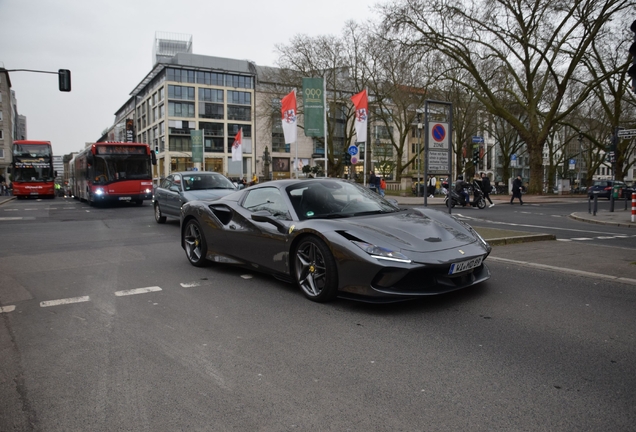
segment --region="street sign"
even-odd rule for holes
[[[511,167],[517,167],[517,156],[516,154],[512,154],[511,157]]]
[[[355,145],[351,145],[348,149],[348,153],[352,156],[354,156],[358,154],[358,147]]]
[[[484,138],[481,136],[473,136],[472,139],[472,143],[482,143],[484,142]]]
[[[569,168],[570,170],[574,170],[575,169],[575,165],[576,163],[575,159],[570,159],[569,162]]]
[[[629,138],[636,137],[636,129],[633,129],[629,130],[625,129],[623,130],[619,130],[617,134],[619,138]]]

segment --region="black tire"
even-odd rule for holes
[[[193,219],[188,221],[183,232],[183,241],[187,258],[192,265],[198,267],[205,267],[208,263],[206,258],[207,252],[207,245],[203,233],[199,224],[196,220]]]
[[[480,209],[484,209],[486,206],[486,202],[484,198],[480,198],[477,203],[477,207]]]
[[[164,224],[166,221],[166,217],[162,215],[159,205],[156,201],[154,207],[154,213],[156,222],[160,224]]]
[[[139,199],[141,200],[136,200],[135,203],[135,205],[140,206],[144,205],[143,204],[143,200]]]
[[[294,273],[297,284],[307,298],[316,302],[326,302],[334,299],[337,294],[338,279],[336,262],[325,242],[314,236],[308,236],[301,240],[295,249],[294,258]]]

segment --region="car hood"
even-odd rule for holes
[[[227,195],[236,191],[237,190],[231,189],[206,189],[204,190],[192,190],[183,192],[183,196],[189,201],[196,200],[213,200]]]
[[[455,248],[478,241],[474,232],[447,214],[439,211],[426,209],[412,209],[392,214],[344,219],[338,219],[342,224],[340,230],[345,227],[348,234],[357,237],[361,240],[381,246],[390,246],[395,250],[425,252]]]

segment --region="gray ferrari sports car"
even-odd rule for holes
[[[298,285],[307,298],[320,302],[342,297],[374,302],[394,301],[444,293],[471,286],[489,279],[490,273],[484,262],[491,249],[485,240],[467,224],[446,213],[428,208],[400,209],[397,205],[362,186],[345,179],[272,180],[211,201],[196,200],[184,204],[181,210],[181,244],[191,265],[202,266],[210,262],[232,264],[267,273]]]

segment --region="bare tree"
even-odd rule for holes
[[[382,7],[385,25],[392,37],[412,47],[437,50],[455,61],[460,68],[468,72],[473,78],[471,82],[457,81],[472,92],[489,112],[510,124],[526,144],[530,159],[530,192],[541,193],[543,164],[542,157],[543,146],[552,128],[588,96],[608,74],[614,74],[617,70],[610,70],[596,77],[588,77],[579,66],[594,40],[603,32],[614,17],[633,10],[635,4],[633,0],[589,0],[570,2],[566,1],[538,0],[531,2],[512,0],[481,0],[470,2],[459,0],[402,0]],[[526,113],[521,117],[510,111],[506,102],[513,97]],[[567,101],[563,97],[571,84],[579,86],[578,98]],[[453,74],[447,78],[453,80]]]

